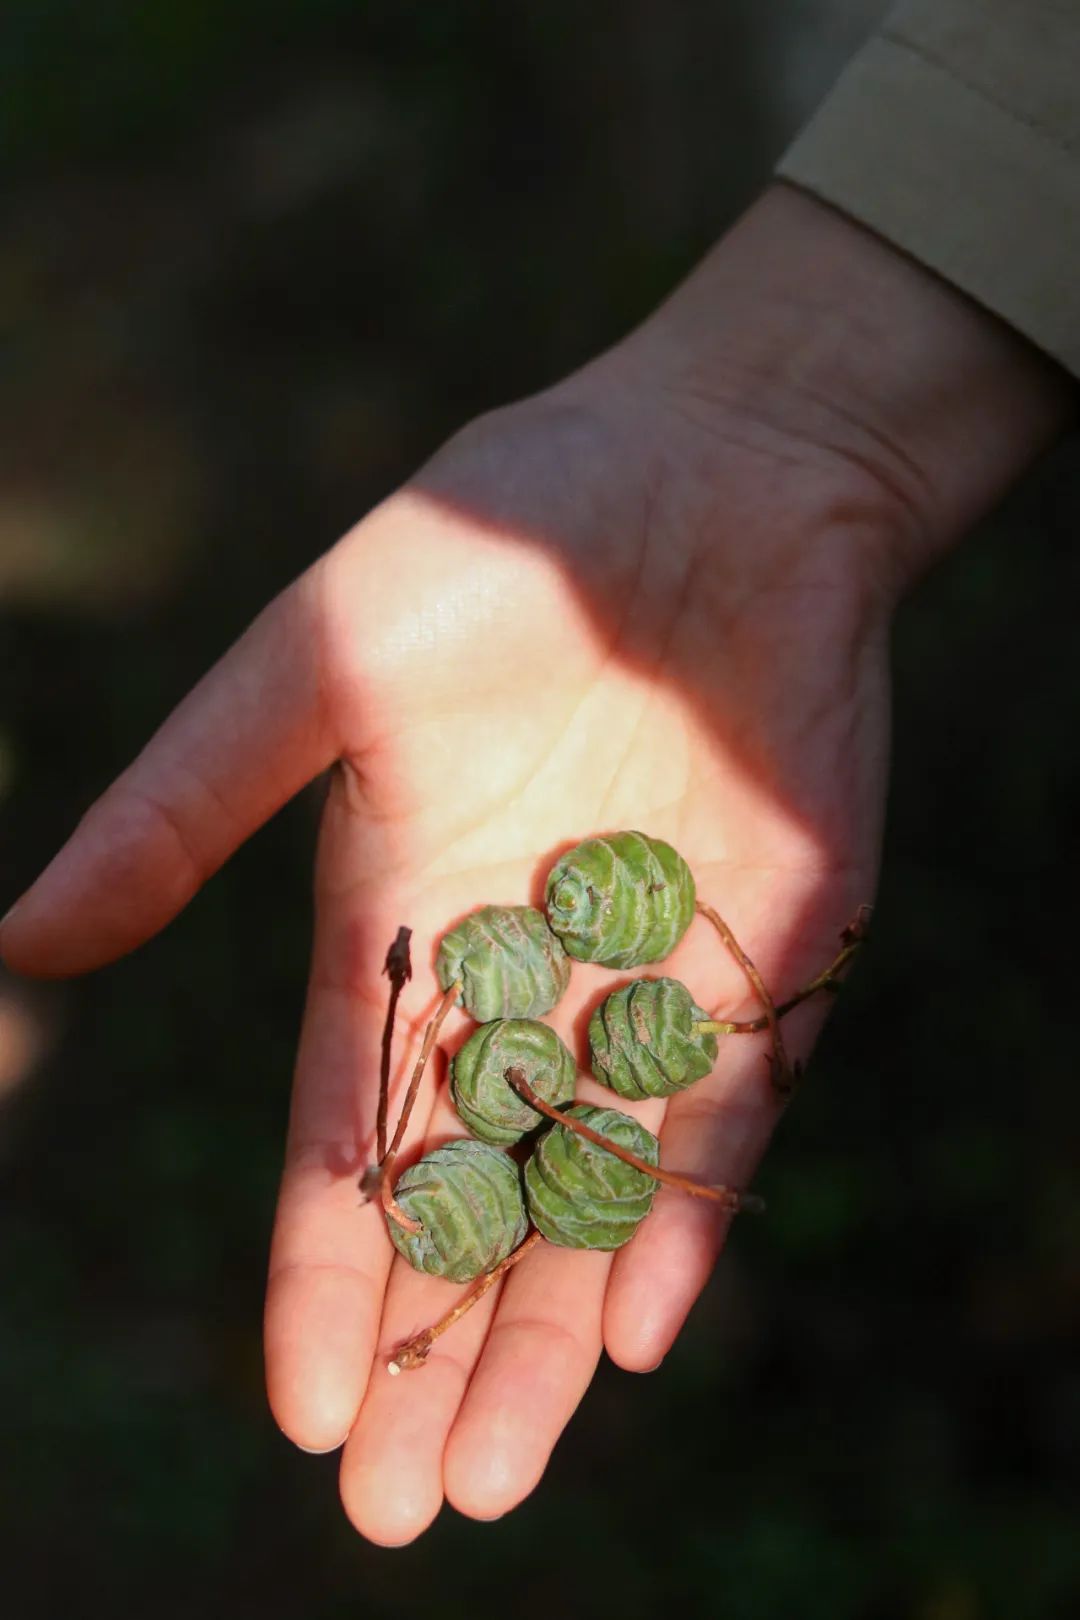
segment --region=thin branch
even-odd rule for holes
[[[380,1197],[386,1215],[406,1231],[417,1234],[421,1229],[421,1225],[403,1212],[393,1198],[393,1166],[410,1118],[424,1072],[442,1025],[462,989],[461,980],[456,980],[445,992],[426,1030],[420,1052],[412,1074],[395,1131],[389,1147],[381,1162]]]
[[[389,1160],[381,1167],[382,1177],[379,1187],[379,1193],[384,1213],[401,1229],[412,1235],[418,1235],[423,1231],[422,1223],[405,1212],[394,1198],[391,1180],[387,1172],[392,1166],[393,1160]]]
[[[838,993],[842,984],[840,976],[867,938],[870,907],[864,904],[841,934],[842,948],[830,964],[812,980],[782,1003],[776,1006],[776,1016],[781,1019],[820,990]],[[770,1027],[768,1016],[764,1015],[753,1020],[737,1021],[707,1020],[697,1022],[692,1026],[697,1032],[722,1035],[760,1033]]]
[[[377,1161],[381,1164],[386,1155],[389,1086],[393,1032],[398,1001],[405,984],[412,976],[410,949],[411,929],[402,925],[388,951],[383,970],[390,980],[390,992],[382,1039],[377,1123],[376,1148]]]
[[[495,1284],[534,1247],[541,1237],[540,1231],[533,1229],[520,1245],[497,1266],[483,1277],[476,1288],[462,1299],[435,1324],[419,1333],[399,1348],[388,1362],[387,1369],[392,1376],[423,1365],[435,1341],[450,1328],[488,1293]]]
[[[530,1106],[566,1129],[600,1147],[647,1176],[663,1184],[692,1195],[718,1203],[733,1212],[760,1213],[764,1210],[764,1201],[757,1195],[739,1192],[726,1186],[704,1184],[678,1173],[652,1166],[629,1150],[579,1120],[559,1111],[539,1096],[529,1083],[521,1069],[511,1065],[505,1072],[506,1080]]]
[[[786,1098],[793,1091],[797,1077],[788,1057],[780,1028],[777,1010],[757,968],[738,942],[730,929],[715,909],[699,899],[696,903],[696,909],[711,922],[720,934],[729,951],[741,967],[763,1007],[767,1026],[772,1037],[773,1051],[769,1060],[773,1083],[779,1093]]]
[[[385,1164],[394,1157],[399,1149],[406,1130],[424,1072],[442,1025],[461,992],[463,983],[456,979],[445,992],[435,1012],[426,1029],[422,1045],[409,1084],[395,1131],[384,1160]]]

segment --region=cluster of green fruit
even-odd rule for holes
[[[459,988],[457,1000],[479,1024],[452,1060],[450,1082],[454,1106],[472,1136],[436,1148],[403,1173],[393,1190],[393,1207],[407,1216],[410,1230],[387,1208],[392,1242],[416,1269],[462,1283],[490,1272],[520,1245],[531,1223],[548,1240],[563,1247],[612,1250],[625,1244],[651,1208],[658,1181],[645,1168],[659,1164],[657,1137],[624,1112],[581,1104],[565,1109],[564,1117],[588,1127],[589,1137],[556,1123],[539,1136],[523,1170],[507,1151],[547,1122],[512,1083],[515,1077],[550,1107],[560,1109],[574,1100],[576,1061],[552,1028],[538,1020],[558,1002],[570,982],[571,958],[624,969],[655,963],[670,954],[694,918],[696,895],[691,869],[670,845],[636,831],[585,840],[558,860],[546,881],[546,916],[533,907],[483,907],[467,917],[441,941],[435,969],[444,992]],[[710,1072],[717,1058],[716,1026],[683,985],[671,978],[635,981],[611,994],[594,1012],[589,1027],[592,1072],[599,1081],[626,1099],[669,1096]],[[641,1169],[596,1142],[596,1134],[641,1162]]]

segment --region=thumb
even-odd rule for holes
[[[134,948],[166,925],[247,836],[335,758],[339,750],[328,719],[322,664],[317,565],[273,602],[177,708],[138,757],[89,810],[65,845],[0,925],[0,955],[11,969],[29,974],[64,977],[97,967]]]

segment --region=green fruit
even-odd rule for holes
[[[549,875],[545,892],[549,923],[572,957],[622,969],[657,961],[671,953],[694,916],[696,893],[692,873],[683,858],[667,843],[633,831],[585,840],[559,859]]]
[[[588,1027],[594,1077],[626,1099],[669,1096],[708,1074],[715,1064],[719,1047],[715,1034],[695,1030],[695,1023],[708,1020],[710,1015],[695,1004],[685,986],[670,978],[637,981],[614,992],[595,1010]]]
[[[488,1143],[503,1147],[516,1143],[524,1134],[542,1124],[544,1117],[528,1105],[505,1079],[507,1067],[520,1067],[527,1081],[543,1100],[555,1105],[573,1100],[577,1070],[574,1058],[550,1026],[528,1019],[503,1019],[482,1025],[472,1034],[452,1060],[450,1075],[451,1093],[457,1112],[473,1135]]]
[[[564,1127],[556,1125],[541,1138],[525,1170],[526,1199],[532,1222],[551,1243],[570,1248],[612,1250],[624,1245],[650,1210],[657,1186],[655,1179]],[[634,1119],[614,1109],[579,1104],[566,1112],[655,1166],[660,1158],[657,1138]]]
[[[436,960],[436,974],[444,991],[460,978],[464,987],[458,1000],[479,1023],[501,1018],[536,1018],[552,1009],[569,983],[570,964],[561,944],[537,909],[525,906],[486,906],[466,916],[461,923],[442,938]]]
[[[467,1282],[495,1268],[523,1239],[528,1225],[518,1168],[504,1153],[481,1142],[460,1138],[436,1148],[403,1173],[394,1187],[395,1200],[405,1213],[421,1223],[422,1229],[417,1235],[405,1231],[388,1215],[389,1233],[396,1248],[415,1269],[456,1282]]]

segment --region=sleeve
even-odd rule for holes
[[[849,65],[830,95],[781,160],[777,174],[873,230],[995,313],[1077,376],[1080,371],[1080,0],[904,0]]]

